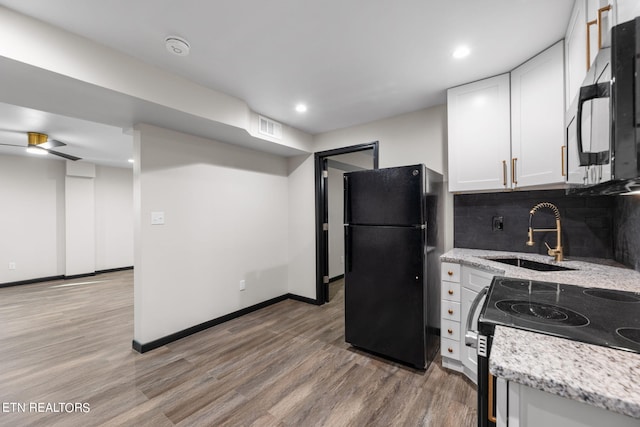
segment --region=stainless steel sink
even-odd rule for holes
[[[493,257],[487,257],[485,259],[505,264],[537,271],[563,271],[574,270],[576,269],[561,266],[557,265],[544,263],[531,260],[514,257],[497,258]]]

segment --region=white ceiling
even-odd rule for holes
[[[59,115],[4,103],[0,103],[0,144],[9,144],[15,147],[0,145],[0,154],[19,155],[26,155],[27,137],[26,131],[46,132],[50,140],[57,140],[68,145],[53,150],[66,154],[70,154],[87,161],[114,167],[129,167],[128,159],[132,157],[132,137],[124,133],[121,128]],[[66,159],[48,154],[46,158]]]
[[[256,112],[313,134],[354,125],[444,103],[446,88],[509,71],[563,37],[574,0],[401,0],[394,2],[386,0],[222,0],[212,1],[190,0],[0,0],[1,5],[57,26],[123,52],[200,84],[242,99]],[[191,45],[190,55],[184,58],[168,54],[163,41],[169,34],[186,38]],[[455,60],[451,54],[459,44],[469,45],[472,55],[462,60]],[[10,129],[27,129],[27,125],[14,115]],[[294,107],[300,101],[309,105],[306,114],[295,113]],[[0,129],[8,129],[3,107],[0,118]],[[53,138],[72,143],[72,137],[57,136]]]

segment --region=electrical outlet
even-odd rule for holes
[[[239,285],[239,289],[240,291],[244,291],[246,288],[246,284],[245,280],[240,280]]]
[[[495,216],[493,217],[492,218],[492,231],[503,231],[504,226],[503,221],[503,216]]]
[[[14,262],[9,262],[8,267],[9,270],[15,270],[16,268],[16,263]]]

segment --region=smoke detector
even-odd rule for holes
[[[180,56],[187,56],[190,50],[190,46],[188,42],[180,37],[174,36],[169,36],[165,40],[166,49],[171,53]]]

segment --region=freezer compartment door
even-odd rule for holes
[[[425,222],[424,201],[423,197],[425,184],[425,169],[424,165],[409,166],[352,172],[344,174],[345,204],[345,224],[374,225],[410,225],[421,224]]]
[[[426,330],[425,270],[424,257],[424,230],[411,227],[389,227],[345,226],[346,255],[345,282],[345,331],[346,341],[357,347],[421,368],[427,365],[425,352]]]

